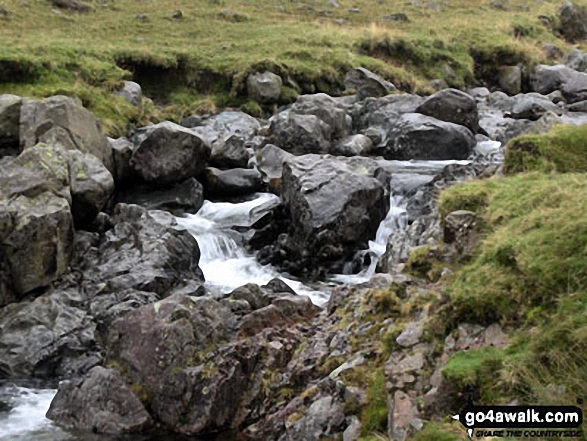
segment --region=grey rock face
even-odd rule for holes
[[[72,99],[64,96],[54,96],[41,101],[37,101],[25,99],[22,105],[20,123],[20,143],[23,148],[30,148],[40,142],[63,145],[67,150],[77,150],[95,155],[110,172],[114,173],[112,153],[106,137],[102,134],[99,120],[90,112],[82,107],[79,103]]]
[[[171,214],[161,211],[148,211],[136,205],[117,204],[112,220],[114,227],[106,232],[103,237],[94,238],[76,253],[77,258],[75,264],[83,274],[88,289],[100,290],[104,293],[110,293],[132,288],[140,291],[151,292],[161,295],[168,294],[171,289],[190,280],[203,281],[203,276],[198,265],[200,253],[196,240],[186,231],[178,229],[176,220]]]
[[[318,153],[326,153],[335,142],[351,133],[352,127],[352,120],[344,107],[336,100],[325,94],[301,95],[296,102],[289,110],[282,112],[270,119],[270,126],[271,142],[289,152],[295,154]]]
[[[130,81],[124,81],[123,88],[115,92],[115,95],[119,96],[131,104],[137,107],[141,105],[142,95],[142,89],[140,85],[134,82]]]
[[[416,113],[403,114],[396,123],[389,140],[385,145],[377,149],[387,159],[407,160],[412,159],[428,160],[465,159],[470,155],[476,143],[475,139],[471,131],[463,126],[448,122],[441,121],[434,118]]]
[[[545,95],[561,88],[566,83],[572,79],[578,73],[565,65],[546,66],[548,65],[538,65],[531,76],[531,86],[533,91],[543,95]]]
[[[304,267],[313,272],[330,265],[366,245],[367,241],[373,237],[381,220],[385,217],[388,207],[387,189],[389,176],[380,168],[376,162],[365,158],[337,158],[329,157],[321,158],[311,154],[286,162],[283,169],[282,184],[282,198],[289,213],[290,232],[285,249],[289,255],[288,260],[296,263],[293,267]]]
[[[282,81],[281,77],[271,72],[267,71],[262,73],[255,73],[250,75],[247,79],[247,86],[248,96],[252,99],[260,103],[276,103],[281,93]]]
[[[90,316],[80,306],[86,299],[76,290],[47,293],[31,301],[26,301],[9,305],[0,310],[0,319],[2,326],[0,333],[0,377],[7,378],[32,376],[52,379],[56,376],[76,374],[76,366],[83,369],[85,363],[98,363],[100,359],[92,355],[95,345],[94,336],[95,324]]]
[[[433,94],[416,109],[416,112],[425,115],[430,116],[439,120],[456,124],[461,125],[468,128],[471,132],[476,133],[479,129],[479,119],[476,100],[469,95],[461,91],[454,89],[446,89]]]
[[[245,168],[247,167],[250,156],[244,139],[236,135],[232,135],[225,139],[220,138],[213,144],[210,162],[212,166],[220,168]]]
[[[19,136],[20,126],[20,114],[22,103],[22,98],[14,95],[0,95],[0,158],[7,155],[14,155],[20,153],[20,140]]]
[[[585,72],[587,69],[587,54],[578,49],[573,49],[565,56],[564,64],[570,68],[580,72]]]
[[[116,139],[109,139],[110,144],[112,151],[114,167],[114,177],[117,182],[123,182],[130,179],[132,175],[132,170],[130,166],[130,160],[136,147],[132,142],[125,138],[120,138]]]
[[[211,154],[211,149],[207,142],[192,131],[171,122],[164,122],[152,128],[145,139],[133,153],[130,162],[131,168],[147,182],[156,185],[170,185],[195,176],[202,172]]]
[[[577,102],[587,100],[587,73],[579,73],[577,72],[575,76],[564,84],[562,88],[563,97],[564,96],[568,103],[572,104]]]
[[[366,155],[370,153],[373,146],[371,139],[364,135],[358,134],[347,137],[338,144],[331,149],[331,153],[336,155],[349,156],[362,156]]]
[[[148,428],[152,422],[148,413],[141,402],[126,384],[117,370],[94,367],[84,379],[67,382],[60,384],[59,390],[46,416],[61,425],[84,431],[113,435],[118,435],[141,432]]]
[[[114,191],[114,181],[112,176],[102,163],[94,156],[89,154],[78,151],[69,151],[70,184],[71,188],[72,208],[72,214],[76,227],[80,228],[88,225],[95,219],[97,215],[102,209]]]
[[[525,95],[521,95],[514,97],[515,101],[511,111],[511,117],[515,119],[526,119],[534,121],[540,119],[542,115],[549,111],[558,112],[560,108],[547,98],[542,96],[532,96],[536,94],[527,94]]]
[[[344,82],[346,90],[354,91],[358,96],[361,99],[368,97],[377,97],[384,96],[393,91],[396,90],[395,86],[367,69],[359,67],[351,70],[346,74]]]

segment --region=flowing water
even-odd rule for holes
[[[322,305],[327,301],[328,295],[324,292],[309,287],[298,281],[293,280],[280,274],[277,269],[270,265],[261,265],[254,256],[245,250],[243,234],[238,232],[234,227],[249,227],[279,204],[279,198],[272,194],[263,193],[255,195],[254,200],[238,203],[216,202],[206,201],[197,214],[177,219],[180,226],[185,227],[197,240],[201,250],[200,265],[206,279],[206,287],[213,292],[227,293],[248,283],[254,283],[260,285],[268,283],[271,279],[278,278],[287,283],[296,293],[309,296],[315,304]]]
[[[245,250],[243,232],[279,204],[279,197],[262,192],[250,200],[236,203],[206,201],[197,214],[178,218],[178,224],[186,229],[197,239],[201,251],[200,266],[206,278],[206,286],[210,291],[226,293],[247,283],[265,284],[274,278],[280,278],[299,294],[307,295],[318,305],[324,304],[328,298],[327,293],[280,274],[277,269],[269,265],[261,265],[254,256]],[[0,441],[105,441],[113,438],[96,435],[78,434],[61,430],[45,417],[56,389],[29,388],[10,384],[0,385]],[[338,283],[362,283],[369,280],[375,272],[377,261],[385,251],[388,237],[395,231],[406,226],[407,217],[405,192],[427,183],[446,165],[456,163],[465,164],[469,161],[385,161],[385,166],[392,172],[390,203],[390,210],[380,225],[375,238],[369,242],[369,249],[362,252],[370,255],[370,265],[356,275],[339,275],[332,277],[332,281]],[[127,438],[134,441],[175,441],[187,439],[165,435],[152,438],[139,437]],[[489,152],[494,151],[498,145],[485,145]]]

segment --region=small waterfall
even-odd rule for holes
[[[408,218],[407,207],[408,199],[405,195],[410,191],[429,183],[445,166],[452,164],[468,165],[472,162],[468,160],[420,161],[413,160],[409,161],[380,161],[392,174],[390,185],[390,208],[385,218],[379,225],[375,239],[368,242],[369,248],[358,252],[359,257],[369,256],[369,265],[357,274],[340,274],[334,275],[329,279],[335,282],[351,284],[358,284],[368,282],[375,273],[378,262],[386,251],[389,237],[396,231],[406,228],[408,224]],[[494,150],[489,146],[485,146],[492,151]]]
[[[242,235],[232,227],[249,227],[280,203],[279,198],[271,194],[264,193],[256,195],[255,199],[240,203],[218,203],[206,201],[197,214],[184,217],[177,218],[179,225],[187,229],[197,240],[201,251],[200,266],[206,279],[206,285],[211,291],[219,293],[226,293],[248,283],[265,284],[274,278],[283,279],[296,293],[309,296],[315,304],[322,305],[327,299],[327,294],[312,289],[299,282],[284,277],[271,265],[262,265],[256,260],[255,256],[250,254],[244,249]]]

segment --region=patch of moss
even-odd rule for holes
[[[254,117],[258,118],[262,118],[264,114],[263,110],[259,104],[257,102],[253,101],[248,101],[240,107],[240,110]]]
[[[509,174],[532,171],[570,173],[575,172],[587,172],[587,125],[577,126],[557,126],[548,133],[539,135],[526,135],[515,138],[507,145],[504,164],[504,173]]]
[[[385,432],[387,427],[387,395],[385,387],[385,382],[386,384],[384,369],[380,368],[371,373],[370,383],[367,392],[367,403],[361,413],[361,419],[362,425],[361,430],[363,435],[367,435],[372,432]]]

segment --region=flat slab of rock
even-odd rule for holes
[[[395,86],[372,72],[362,67],[351,69],[346,75],[344,80],[345,88],[349,91],[354,91],[359,97],[361,99],[368,97],[379,97],[384,96],[395,90],[396,90]]]

